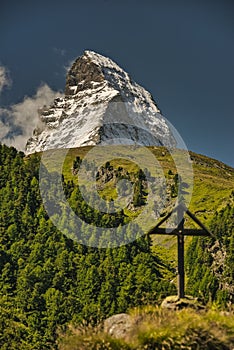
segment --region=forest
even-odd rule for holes
[[[104,248],[83,245],[60,232],[53,224],[44,208],[41,198],[39,186],[39,177],[40,155],[34,154],[29,157],[11,147],[0,145],[0,282],[0,349],[5,350],[25,350],[58,349],[57,341],[60,332],[66,331],[69,324],[78,325],[85,321],[93,325],[114,314],[125,312],[134,307],[152,305],[158,305],[166,296],[176,294],[176,284],[170,282],[175,274],[174,265],[160,253],[160,249],[154,250],[151,237],[143,235],[125,245],[114,248],[110,247]],[[215,213],[209,225],[216,238],[194,238],[188,246],[186,259],[187,285],[187,294],[200,297],[204,302],[222,309],[230,309],[233,302],[234,292],[233,288],[234,266],[233,192],[230,192],[227,202],[223,208]],[[130,219],[125,213],[101,214],[87,206],[80,193],[76,181],[68,180],[65,175],[63,179],[64,192],[75,212],[87,221],[103,227],[122,226]],[[135,208],[142,206],[147,197],[147,188],[142,170],[140,169],[135,177],[133,204]],[[176,177],[172,171],[168,176],[174,179],[169,196],[176,197]],[[75,158],[73,165],[73,177],[80,161]],[[92,232],[86,232],[91,242],[95,239]],[[58,208],[62,216],[64,208]],[[119,177],[124,171],[119,168]],[[111,173],[110,164],[108,164],[109,173]]]

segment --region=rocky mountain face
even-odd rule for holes
[[[175,140],[166,121],[162,116],[150,93],[134,82],[126,72],[110,59],[91,51],[85,51],[73,64],[67,75],[64,97],[55,99],[51,106],[40,109],[39,114],[40,123],[34,131],[33,137],[28,140],[26,147],[26,153],[33,153],[49,149],[64,148],[73,148],[82,146],[102,144],[127,144],[154,145],[175,146]]]

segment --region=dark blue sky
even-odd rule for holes
[[[190,150],[216,158],[234,166],[233,154],[234,144],[233,138],[234,124],[233,112],[234,103],[234,2],[230,0],[196,1],[152,1],[109,0],[83,1],[6,1],[2,0],[0,7],[0,64],[8,68],[12,81],[12,88],[4,89],[0,97],[1,106],[5,107],[21,102],[25,96],[33,96],[41,84],[46,83],[54,90],[63,90],[65,82],[65,67],[86,49],[93,50],[110,57],[129,73],[132,78],[151,92],[163,114],[178,130]]]

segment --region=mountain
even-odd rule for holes
[[[33,137],[28,140],[26,147],[26,154],[56,148],[70,148],[104,143],[119,144],[129,144],[154,145],[175,146],[175,141],[166,121],[162,116],[150,93],[133,81],[128,74],[110,59],[91,51],[85,51],[83,55],[76,60],[67,74],[65,92],[64,97],[55,99],[51,106],[42,108],[39,112],[40,121],[34,132]]]
[[[140,330],[137,348],[154,348],[160,346],[158,334],[166,347],[177,348],[190,348],[199,343],[209,344],[209,348],[233,349],[229,344],[234,339],[228,329],[233,326],[229,321],[230,316],[204,314],[191,316],[189,311],[177,319],[185,325],[181,334],[176,331],[182,328],[173,322],[169,329],[167,325],[174,319],[172,314],[163,314],[160,308],[153,309],[151,305],[160,305],[163,298],[176,293],[177,264],[176,237],[164,238],[161,242],[154,237],[142,234],[141,224],[152,217],[155,225],[159,208],[159,198],[165,197],[165,205],[159,216],[165,217],[167,210],[175,204],[179,193],[179,168],[169,147],[175,145],[175,141],[166,122],[163,118],[149,93],[131,80],[127,73],[110,60],[87,50],[73,65],[68,73],[64,98],[55,99],[53,105],[40,111],[41,121],[27,145],[27,156],[13,148],[0,144],[0,344],[1,350],[67,349],[59,346],[61,333],[75,326],[81,327],[86,324],[85,332],[102,320],[111,315],[126,312],[131,308],[145,306],[148,316],[153,315],[147,322],[155,324],[155,314],[159,315],[160,325],[163,316],[167,338],[157,332],[158,328],[145,328]],[[188,238],[185,242],[186,259],[186,294],[200,297],[207,303],[230,311],[234,300],[233,277],[234,229],[233,225],[234,169],[216,160],[190,152],[189,162],[194,173],[193,194],[188,208],[213,232],[213,237]],[[135,144],[123,148],[136,150],[135,143],[140,143],[153,154],[148,163],[149,167],[144,167],[144,153],[140,153],[139,163],[121,157],[115,144],[115,157],[102,163],[94,177],[97,193],[106,201],[104,211],[97,205],[94,191],[90,191],[87,202],[83,195],[79,172],[83,165],[86,172],[83,186],[90,183],[93,176],[93,170],[86,156],[95,146],[105,143],[120,143]],[[83,345],[75,339],[74,349],[106,348],[111,349],[132,349],[131,345],[119,343],[117,348],[108,336],[108,345],[98,338],[95,332],[96,347],[91,343]],[[122,210],[112,211],[114,201],[121,196],[128,200]],[[151,182],[157,185],[166,195],[153,188],[152,210],[145,210],[150,199],[149,192]],[[51,215],[46,213],[41,184],[45,190],[50,189],[46,198],[53,211]],[[162,185],[150,170],[159,167],[166,181]],[[57,167],[57,159],[63,152],[62,148],[69,148],[61,169]],[[77,226],[67,210],[66,203],[82,222]],[[117,242],[122,233],[126,236],[126,244],[119,246],[109,244]],[[63,199],[53,202],[60,190],[64,195]],[[53,216],[58,219],[62,229],[54,224]],[[39,152],[50,148],[57,149],[51,152]],[[185,227],[191,227],[191,221],[185,221]],[[202,317],[209,318],[208,324],[203,322]],[[206,331],[212,323],[213,332]],[[81,237],[85,237],[87,244],[82,243]],[[85,341],[91,338],[84,333]],[[104,228],[102,236],[98,228]],[[139,234],[132,239],[134,231]],[[184,186],[184,197],[188,188]],[[127,186],[131,185],[132,195]],[[216,327],[218,316],[220,325]],[[119,188],[119,181],[124,185]],[[142,317],[138,314],[138,322]]]

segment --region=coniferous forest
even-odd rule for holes
[[[62,234],[51,222],[43,206],[38,185],[38,176],[40,156],[36,154],[27,157],[12,147],[0,145],[0,278],[0,346],[1,350],[56,349],[59,333],[65,331],[69,324],[78,325],[85,321],[92,325],[114,314],[125,312],[134,307],[159,304],[166,296],[176,294],[176,285],[170,281],[175,273],[174,265],[158,250],[153,249],[151,237],[143,236],[128,244],[117,248],[100,249],[82,245]],[[233,302],[234,253],[233,204],[233,193],[231,193],[223,208],[214,215],[209,226],[216,238],[192,239],[188,247],[186,260],[187,282],[187,293],[199,297],[206,303],[213,304],[222,309],[230,309]],[[76,184],[63,178],[64,191],[71,203],[75,203],[77,212],[99,225],[109,227],[114,223],[119,226],[129,219],[124,215],[108,216],[91,212],[79,194]],[[142,174],[138,173],[133,200],[136,207],[144,204],[147,190],[144,185]],[[171,197],[175,195],[177,183],[173,183]],[[168,177],[176,178],[169,173]]]

